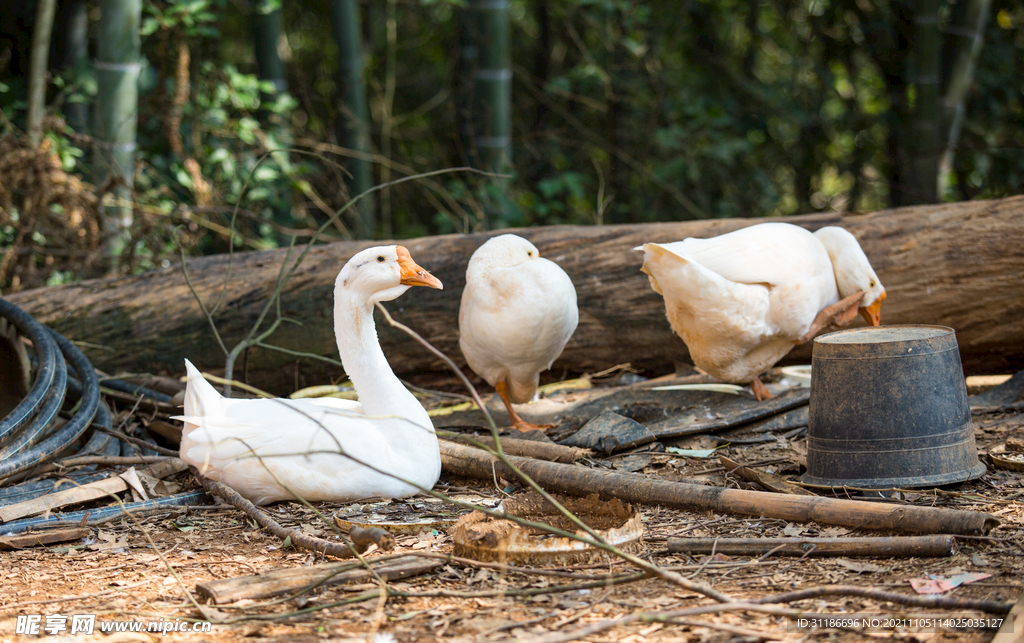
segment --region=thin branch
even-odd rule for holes
[[[290,538],[292,543],[303,548],[344,559],[354,557],[360,553],[357,548],[347,542],[337,543],[329,541],[306,534],[296,529],[285,528],[247,499],[238,494],[234,489],[220,482],[208,478],[200,474],[197,470],[193,470],[193,474],[207,492],[220,497],[253,520],[273,535],[284,540]]]
[[[732,598],[710,587],[690,580],[677,573],[669,571],[626,552],[606,542],[603,538],[555,499],[508,459],[501,447],[499,435],[495,424],[475,389],[466,377],[450,358],[433,346],[410,328],[394,320],[379,302],[377,306],[390,325],[403,331],[445,362],[458,376],[467,387],[484,413],[490,426],[495,445],[494,450],[470,438],[477,446],[494,455],[514,472],[517,476],[538,493],[564,516],[590,536],[586,538],[564,532],[557,535],[577,540],[606,551],[642,569],[671,583],[709,597],[723,603],[732,601]],[[552,533],[560,531],[546,525],[541,528]],[[516,517],[502,514],[501,518],[512,519]]]

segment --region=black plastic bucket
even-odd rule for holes
[[[928,325],[897,325],[849,329],[823,335],[814,340],[809,418],[807,471],[801,478],[804,482],[817,485],[874,488],[935,486],[956,483],[979,477],[986,469],[978,460],[973,426],[955,333],[948,327]]]

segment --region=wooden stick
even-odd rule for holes
[[[527,457],[552,462],[573,463],[594,453],[591,450],[538,441],[501,437],[502,450],[507,454]],[[492,449],[496,448],[493,437],[474,436],[473,439]],[[451,437],[447,441],[469,445],[469,440],[466,436],[461,438]]]
[[[677,508],[707,510],[724,513],[778,518],[796,522],[811,522],[859,528],[930,534],[983,535],[1000,523],[997,518],[985,513],[909,505],[883,505],[852,500],[777,494],[699,485],[648,478],[638,475],[585,468],[581,466],[547,462],[515,456],[508,456],[510,461],[547,490],[577,495],[599,494],[638,504],[658,504]],[[453,474],[490,481],[496,474],[511,480],[516,477],[510,468],[487,452],[443,441],[440,445],[443,469]]]
[[[376,544],[383,551],[393,547],[395,543],[393,536],[384,530],[377,528],[363,529],[359,534],[359,542],[353,537],[354,547],[344,542],[334,542],[308,535],[296,529],[285,528],[251,502],[226,485],[203,476],[192,466],[193,474],[209,494],[218,496],[251,518],[264,529],[283,540],[290,538],[294,546],[341,558],[352,558],[358,553],[362,553],[371,543]]]
[[[82,527],[70,528],[52,529],[17,535],[0,537],[0,550],[9,550],[35,546],[39,546],[59,542],[64,542],[85,537],[90,533],[90,529]]]
[[[758,484],[768,491],[786,494],[809,496],[816,496],[816,494],[781,478],[765,472],[761,472],[738,463],[724,456],[719,456],[719,461],[727,471],[744,479]]]
[[[101,392],[106,396],[128,404],[136,404],[140,407],[148,409],[154,409],[159,412],[169,415],[176,413],[181,409],[169,403],[161,402],[145,396],[132,394],[104,387],[101,382]]]
[[[892,558],[899,557],[948,557],[954,552],[954,535],[923,535],[907,537],[796,538],[668,538],[667,547],[670,552],[697,554],[709,554],[713,551],[727,555],[761,555],[769,551],[779,555],[792,556],[835,556]]]
[[[233,603],[243,599],[256,599],[298,591],[311,586],[325,586],[362,581],[371,578],[369,570],[351,563],[328,563],[306,567],[276,570],[255,575],[204,582],[196,585],[197,593],[217,604]],[[419,575],[441,567],[445,561],[428,559],[416,556],[404,556],[384,561],[371,561],[371,565],[376,574],[386,581]]]

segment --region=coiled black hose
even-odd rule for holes
[[[44,328],[45,336],[55,343],[66,360],[82,381],[82,392],[77,409],[70,421],[51,435],[40,440],[49,423],[49,419],[41,415],[25,424],[20,435],[0,452],[0,477],[6,477],[38,464],[52,457],[78,439],[92,423],[100,404],[99,384],[95,372],[85,356],[68,340],[50,329]],[[67,370],[65,365],[62,376],[53,377],[59,382],[67,382]],[[54,368],[59,368],[64,360],[53,356]],[[55,395],[63,400],[64,390]]]
[[[25,312],[3,299],[0,299],[0,315],[6,318],[16,327],[20,334],[31,340],[37,357],[37,369],[35,382],[26,397],[4,418],[0,420],[0,444],[13,433],[29,422],[43,403],[52,385],[57,372],[56,347],[46,329]],[[48,423],[51,418],[45,418]]]
[[[110,413],[101,401],[98,379],[92,366],[82,352],[64,337],[39,323],[22,310],[4,299],[0,299],[0,315],[9,320],[21,334],[31,340],[36,359],[36,377],[28,395],[4,418],[0,419],[0,443],[5,443],[0,450],[0,478],[9,476],[50,459],[78,439],[94,421],[104,428],[111,429]],[[64,426],[54,430],[52,422],[65,402],[66,397],[79,400],[73,416]],[[109,441],[94,435],[85,448],[95,452],[105,449]],[[69,377],[69,370],[77,377]]]
[[[0,423],[0,480],[47,461],[70,446],[91,426],[98,428],[79,451],[79,455],[97,454],[118,455],[122,442],[108,433],[112,428],[112,415],[100,395],[100,383],[93,367],[83,353],[63,336],[39,323],[18,307],[0,297],[0,316],[9,320],[21,335],[31,340],[35,358],[35,379],[28,394]],[[0,505],[26,500],[53,492],[53,483],[24,483],[0,491]],[[28,519],[0,526],[0,532],[17,531],[71,521],[76,523],[89,512],[79,512],[83,515],[74,514]],[[191,492],[176,496],[127,505],[149,511],[170,505],[187,504],[204,504],[205,492]],[[168,403],[171,397],[159,392],[117,380],[105,380],[104,385],[115,390],[148,397]],[[61,427],[53,422],[61,408],[71,401],[76,402],[71,419]],[[95,520],[106,519],[120,513],[120,506],[91,510],[90,524]],[[97,465],[91,465],[75,476],[77,483],[82,484],[95,478],[96,474],[89,474]]]

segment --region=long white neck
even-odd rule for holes
[[[372,416],[398,415],[415,420],[419,425],[427,416],[421,405],[395,375],[382,351],[376,332],[371,305],[340,288],[335,291],[335,333],[339,351],[345,371],[356,389],[365,414]]]

